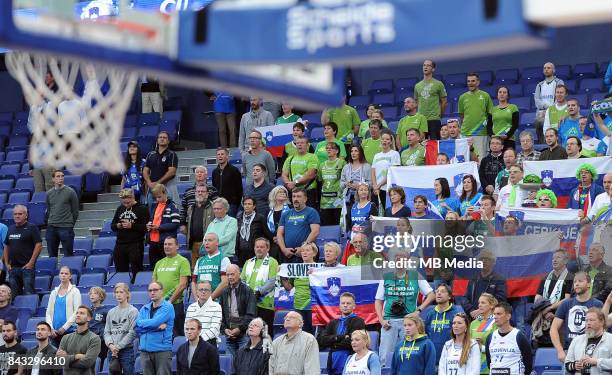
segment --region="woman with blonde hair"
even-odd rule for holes
[[[341,375],[359,375],[363,374],[376,375],[381,375],[381,366],[379,358],[377,354],[370,350],[371,342],[368,332],[365,330],[354,330],[351,336],[351,346],[354,352],[347,360],[343,371]]]
[[[404,328],[406,337],[401,344],[397,346],[393,354],[391,366],[391,375],[412,375],[435,374],[436,360],[435,348],[433,342],[429,339],[425,333],[424,323],[417,313],[412,313],[404,316]]]
[[[304,277],[299,277],[294,279],[294,285],[295,289],[294,298],[294,308],[303,318],[304,323],[302,329],[306,332],[313,334],[312,319],[312,310],[311,299],[310,282],[308,276]],[[315,243],[304,243],[302,246],[301,257],[304,264],[317,262],[318,248]]]
[[[491,293],[482,293],[478,300],[478,314],[474,320],[470,324],[471,337],[477,341],[481,349],[481,363],[480,374],[488,374],[489,370],[487,366],[485,351],[485,344],[489,335],[497,329],[493,315],[493,311],[498,302],[496,298]]]
[[[279,222],[282,214],[290,209],[290,202],[288,190],[283,186],[277,186],[271,190],[268,197],[269,201],[269,207],[270,209],[267,214],[267,225],[269,230],[273,237],[270,250],[270,254],[273,258],[278,259],[278,255],[280,251],[276,236]]]
[[[324,263],[323,267],[344,267],[344,265],[338,262],[338,258],[341,252],[339,244],[335,242],[326,242],[323,247],[324,255]]]
[[[454,316],[452,322],[451,339],[444,344],[439,362],[438,373],[440,375],[454,374],[459,375],[480,375],[480,348],[477,342],[471,338],[470,327],[468,317],[465,313],[459,313]]]
[[[136,334],[134,330],[136,320],[138,315],[138,311],[134,306],[129,303],[130,297],[130,293],[129,286],[125,283],[117,283],[114,288],[114,297],[118,304],[108,312],[104,331],[104,341],[108,347],[109,365],[118,367],[124,375],[134,375],[134,354],[133,343],[136,338]]]

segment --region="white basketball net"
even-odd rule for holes
[[[107,171],[113,173],[119,173],[124,166],[120,148],[120,141],[126,112],[128,111],[138,78],[136,73],[100,64],[24,51],[16,51],[6,54],[6,65],[8,70],[21,85],[26,100],[30,106],[30,113],[28,123],[32,136],[28,160],[36,167],[65,168],[75,173]],[[47,71],[51,74],[57,86],[57,91],[52,91],[46,84]],[[79,72],[83,82],[82,87],[75,88]]]

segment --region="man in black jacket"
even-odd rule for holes
[[[356,306],[355,301],[355,297],[352,293],[346,292],[340,296],[340,303],[339,307],[342,315],[337,319],[332,320],[319,335],[317,341],[321,350],[327,348],[329,349],[329,353],[327,363],[328,374],[333,375],[341,375],[347,359],[353,352],[351,344],[351,336],[354,331],[366,329],[364,320],[353,313]]]
[[[238,218],[238,232],[236,238],[236,254],[238,257],[238,264],[241,268],[247,260],[255,256],[254,247],[255,239],[263,237],[269,239],[267,240],[272,241],[272,235],[269,230],[266,221],[266,219],[262,214],[255,212],[255,207],[256,203],[253,197],[248,196],[243,199],[243,211]]]
[[[229,153],[228,149],[219,147],[217,150],[216,154],[218,165],[212,172],[212,184],[217,189],[219,196],[224,198],[229,202],[230,206],[228,213],[231,217],[236,217],[243,193],[242,176],[239,169],[229,163]]]
[[[507,290],[506,281],[504,277],[494,271],[496,260],[495,254],[488,250],[483,250],[478,254],[478,259],[484,263],[480,273],[477,278],[470,280],[467,287],[463,307],[465,312],[470,314],[473,320],[482,313],[478,307],[478,300],[483,293],[487,293],[491,294],[500,302],[506,301],[507,295]]]
[[[204,340],[200,337],[201,329],[201,322],[196,319],[190,319],[186,321],[184,330],[188,341],[180,346],[177,352],[177,375],[216,375],[221,373],[220,370],[219,355],[216,347]]]
[[[117,233],[117,238],[113,256],[117,272],[127,272],[131,269],[133,279],[137,273],[143,270],[144,238],[147,231],[146,225],[149,220],[149,213],[148,208],[136,201],[132,189],[123,189],[119,194],[121,201],[121,205],[117,208],[111,224],[111,229]]]
[[[492,136],[489,145],[490,153],[482,159],[479,169],[479,177],[483,193],[490,195],[493,195],[495,188],[495,181],[499,172],[503,170],[505,167],[502,154],[504,142],[499,136]]]
[[[57,349],[51,344],[49,340],[52,330],[50,325],[43,320],[36,325],[36,339],[38,343],[37,347],[35,347],[27,351],[26,358],[31,358],[36,357],[40,352],[41,358],[41,362],[52,362],[54,357],[56,356]],[[47,369],[38,368],[38,375],[59,375],[62,371],[51,367]],[[31,368],[24,369],[24,374],[30,375],[35,368],[41,366],[35,366]]]
[[[612,289],[612,266],[606,264],[604,258],[605,250],[602,244],[603,243],[595,242],[590,245],[588,256],[589,263],[583,270],[593,277],[591,295],[595,298],[603,302],[605,302],[608,295]]]
[[[257,316],[256,299],[254,294],[247,284],[241,282],[240,275],[240,270],[237,265],[232,264],[227,267],[226,272],[229,285],[223,292],[220,298],[220,304],[222,308],[221,332],[227,336],[227,350],[230,355],[235,356],[239,348],[246,344],[249,339],[246,333],[250,322]]]

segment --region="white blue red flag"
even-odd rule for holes
[[[256,128],[262,135],[267,150],[271,153],[273,157],[282,157],[285,145],[293,140],[293,125],[296,123],[288,123],[284,124],[281,124],[263,127],[258,127]]]
[[[425,155],[425,161],[426,165],[436,165],[436,161],[439,154],[443,153],[447,155],[451,163],[462,163],[470,160],[470,148],[467,137],[462,139],[450,140],[428,140],[425,145],[426,152]]]

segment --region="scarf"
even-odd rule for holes
[[[579,185],[577,190],[573,197],[574,201],[578,202],[579,206],[582,206],[582,210],[585,216],[587,215],[589,210],[591,201],[591,197],[590,194],[592,185],[585,189],[582,185]]]
[[[267,217],[267,225],[269,230],[274,234],[275,234],[277,229],[275,224],[274,221],[274,207],[272,207],[269,211]],[[281,216],[283,215],[282,214],[289,210],[289,206],[286,202],[281,210]]]
[[[331,353],[332,357],[332,369],[337,370],[333,373],[342,373],[344,366],[349,355],[349,350],[339,350]],[[342,316],[338,318],[339,323],[336,330],[336,336],[343,336],[346,334],[347,320],[357,316],[353,313],[347,316]]]
[[[161,223],[163,215],[167,202],[163,202],[165,203],[158,203],[158,204],[154,213],[154,216],[152,222],[154,225],[159,226]],[[159,230],[154,230],[150,232],[150,241],[153,242],[159,242],[160,240],[160,234]]]
[[[255,217],[255,212],[254,212],[249,215],[247,215],[243,214],[242,223],[240,230],[240,235],[243,240],[248,241],[250,237],[250,227]]]
[[[550,292],[548,296],[544,295],[543,297],[548,299],[553,304],[561,300],[562,296],[561,297],[564,281],[567,276],[568,272],[567,267],[561,274],[555,284],[554,288]],[[552,270],[548,275],[545,281],[544,286],[544,291],[548,290],[554,274]]]
[[[261,265],[257,272],[256,283],[257,286],[262,285],[268,280],[269,270],[269,255],[267,255],[263,260]],[[257,259],[256,257],[255,257],[248,260],[245,266],[245,281],[248,283],[252,276]]]

